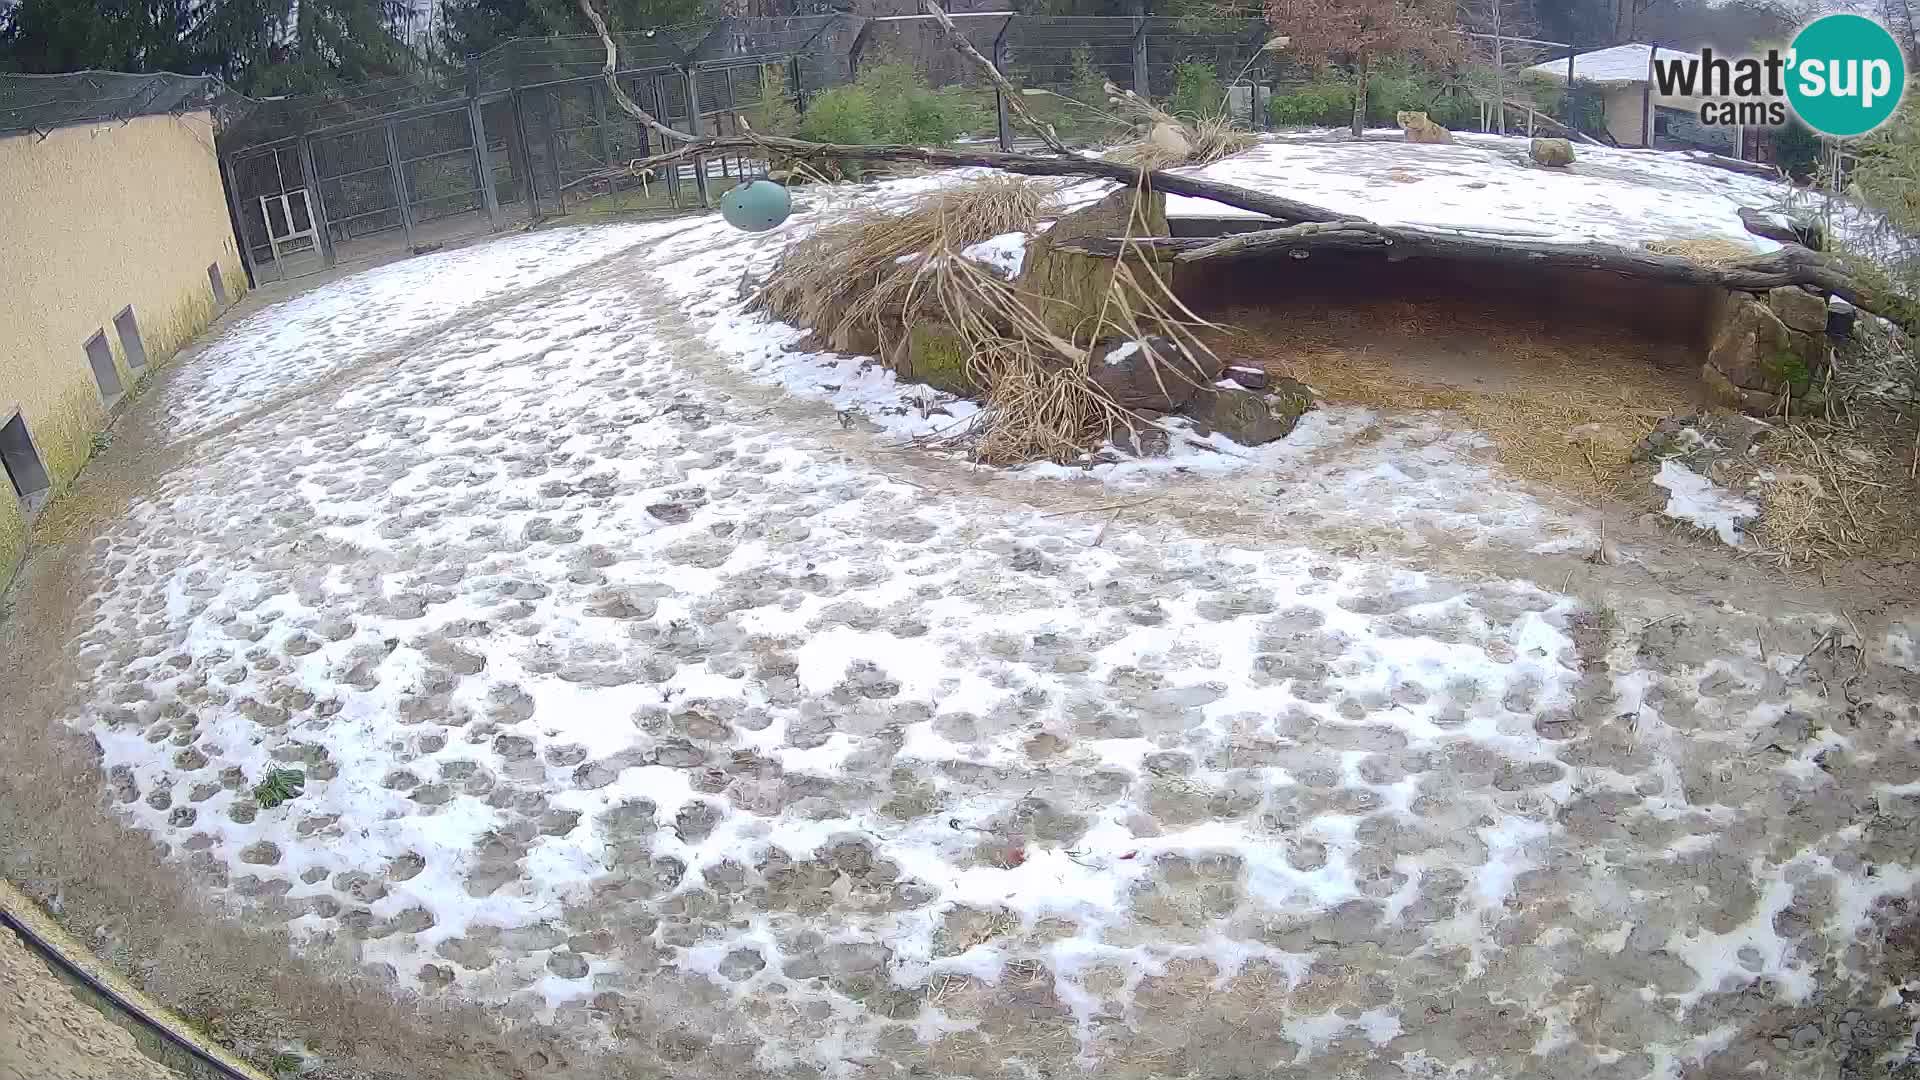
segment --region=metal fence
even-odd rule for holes
[[[563,213],[670,213],[710,204],[725,187],[766,170],[768,163],[735,153],[645,175],[622,175],[620,165],[662,150],[659,139],[612,103],[601,73],[607,54],[598,36],[512,40],[439,79],[394,79],[325,95],[258,102],[220,136],[221,160],[247,264],[256,281],[270,281]],[[1016,147],[1005,104],[989,79],[960,57],[926,16],[868,17],[828,14],[772,18],[745,18],[616,34],[619,84],[636,102],[669,125],[695,133],[722,134],[803,118],[818,95],[883,65],[905,64],[940,95],[948,112],[968,118],[960,137]],[[1026,88],[1024,103],[1072,144],[1099,145],[1118,133],[1102,87],[1108,83],[1160,102],[1218,94],[1230,111],[1254,128],[1264,127],[1273,89],[1306,82],[1313,74],[1268,46],[1271,30],[1259,19],[1029,16],[1006,12],[954,10],[952,18],[974,46]]]

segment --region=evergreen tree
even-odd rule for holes
[[[24,0],[0,12],[0,69],[39,73],[89,69],[217,75],[237,90],[252,95],[306,92],[408,72],[418,67],[421,58],[407,47],[401,31],[428,0]]]
[[[446,56],[455,59],[487,51],[512,38],[586,34],[592,31],[573,0],[442,0],[440,42]],[[705,0],[595,0],[595,6],[605,17],[612,32],[650,29],[696,21],[706,14]]]

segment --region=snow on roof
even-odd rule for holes
[[[1565,243],[1598,242],[1636,250],[1650,240],[1717,238],[1743,243],[1759,254],[1779,246],[1747,232],[1736,211],[1742,206],[1764,208],[1781,203],[1789,189],[1772,181],[1698,164],[1677,153],[1576,145],[1576,162],[1567,168],[1543,168],[1529,164],[1529,139],[1456,132],[1453,145],[1409,144],[1396,133],[1374,132],[1359,143],[1327,131],[1286,134],[1203,168],[1179,170],[1292,198],[1387,225]],[[1209,200],[1169,195],[1166,212],[1173,218],[1259,217]]]
[[[1574,80],[1605,84],[1638,83],[1648,80],[1650,58],[1655,46],[1642,43],[1628,43],[1577,55],[1574,64]],[[1568,72],[1565,58],[1534,65],[1529,69],[1564,81]],[[1698,59],[1698,54],[1660,47],[1658,53],[1660,59]]]

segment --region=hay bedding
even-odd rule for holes
[[[960,253],[976,243],[1011,232],[1031,232],[1048,213],[1053,183],[991,177],[935,192],[904,212],[877,215],[826,227],[789,249],[754,299],[753,306],[793,325],[812,327],[836,350],[889,353],[888,341],[924,319],[951,329],[965,346],[968,381],[984,390],[984,409],[970,426],[940,441],[969,449],[977,460],[1002,466],[1043,458],[1061,462],[1083,461],[1107,432],[1159,425],[1121,407],[1088,376],[1088,348],[1102,337],[1164,335],[1201,357],[1211,353],[1193,334],[1203,323],[1184,308],[1145,259],[1118,260],[1100,305],[1066,338],[1051,328],[1014,283]],[[1163,379],[1193,379],[1170,362],[1163,363],[1149,348],[1147,356]],[[1140,221],[1137,202],[1129,233]]]

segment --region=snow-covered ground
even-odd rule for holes
[[[1247,151],[1193,171],[1200,176],[1264,190],[1385,224],[1484,233],[1557,242],[1601,242],[1634,249],[1651,240],[1714,238],[1744,243],[1760,253],[1779,246],[1746,231],[1736,212],[1741,205],[1765,210],[1781,203],[1787,189],[1773,182],[1691,162],[1679,154],[1578,145],[1574,165],[1550,169],[1529,163],[1529,139],[1456,132],[1453,145],[1415,144],[1398,139],[1398,132],[1374,132],[1358,143],[1320,131],[1279,135]],[[1254,217],[1258,215],[1193,197],[1169,196],[1169,217]]]
[[[231,896],[283,903],[298,933],[359,942],[365,959],[411,990],[457,992],[759,1070],[828,1075],[1249,1075],[1293,1063],[1327,1075],[1394,1067],[1409,1075],[1664,1075],[1737,1048],[1731,1071],[1788,1052],[1734,1037],[1761,1009],[1835,1002],[1889,1024],[1890,1003],[1843,994],[1837,973],[1865,969],[1883,900],[1920,882],[1901,845],[1919,772],[1911,632],[1880,632],[1854,707],[1824,689],[1840,661],[1800,655],[1839,621],[1626,592],[1601,612],[1528,575],[1542,553],[1592,546],[1590,524],[1502,482],[1472,436],[1427,416],[1324,409],[1272,448],[1190,447],[1172,463],[993,472],[906,442],[965,420],[969,409],[860,360],[787,351],[800,334],[741,312],[741,280],[834,206],[817,202],[774,235],[733,234],[715,218],[510,239],[344,279],[237,324],[174,376],[176,429],[209,433],[96,544],[102,577],[79,641],[99,687],[87,715],[123,810]],[[272,766],[304,769],[304,794],[268,809],[250,791]],[[245,359],[325,345],[328,371]],[[943,181],[925,177],[859,195],[895,201]],[[420,298],[458,278],[458,308]]]
[[[345,366],[373,359],[423,328],[443,323],[454,312],[499,294],[565,275],[653,234],[644,226],[618,224],[595,228],[564,228],[499,239],[481,248],[469,247],[407,259],[368,270],[278,304],[239,323],[166,384],[164,401],[174,435],[193,435],[271,402],[273,395],[296,392],[323,380]]]

